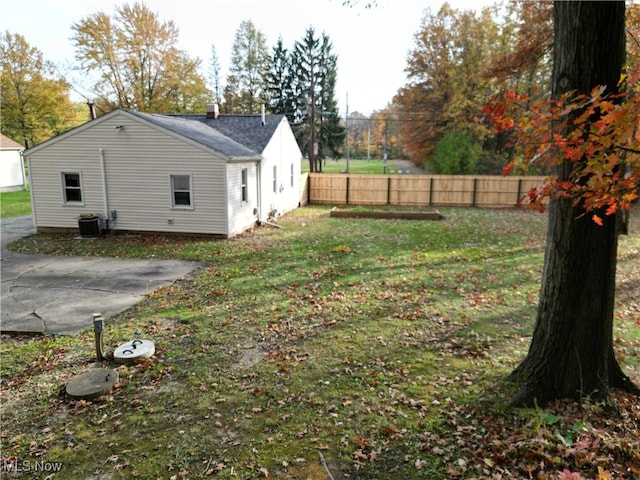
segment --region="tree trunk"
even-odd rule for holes
[[[572,199],[552,199],[550,204],[545,262],[535,329],[527,357],[510,377],[520,383],[521,390],[514,400],[515,404],[540,405],[557,398],[606,399],[612,387],[638,390],[620,368],[613,352],[613,323],[617,245],[616,216],[600,215],[605,222],[600,227]],[[611,92],[616,91],[625,56],[625,5],[624,1],[604,2],[556,1],[554,5],[554,62],[552,92],[555,97],[572,90],[588,94],[595,86],[606,85]],[[582,166],[566,160],[555,172],[561,179],[570,180],[572,170]]]

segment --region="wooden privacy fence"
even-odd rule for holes
[[[541,176],[512,176],[426,175],[381,175],[323,174],[311,173],[302,176],[301,204],[373,205],[422,206],[468,206],[492,208],[501,207],[513,207],[529,190],[542,184],[546,178]]]

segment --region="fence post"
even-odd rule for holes
[[[518,180],[517,193],[516,206],[520,201],[522,193],[522,178],[521,178],[519,179]]]
[[[387,179],[387,205],[390,205],[391,203],[391,179],[390,175]]]
[[[349,182],[350,178],[347,174],[346,179],[346,193],[345,191],[346,197],[346,205],[349,205]]]
[[[432,206],[433,202],[433,194],[434,180],[433,176],[430,177],[429,196],[429,206]]]
[[[474,177],[473,182],[472,201],[472,206],[475,207],[476,207],[476,199],[477,183],[478,179]]]

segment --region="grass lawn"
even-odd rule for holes
[[[0,192],[0,218],[5,218],[18,216],[31,215],[31,207],[30,194],[29,190],[20,190],[22,191],[8,192]]]
[[[386,173],[384,167],[384,163],[382,159],[349,159],[349,172],[353,174],[387,174],[398,173],[399,169],[407,169],[403,166],[399,166],[394,160],[388,160]],[[326,159],[323,165],[323,173],[341,173],[347,169],[347,163],[345,158],[335,160],[333,159]],[[302,172],[309,172],[309,167],[308,160],[302,160]]]
[[[75,337],[33,338],[3,336],[1,346],[2,459],[6,462],[61,462],[61,479],[199,479],[328,479],[382,479],[521,478],[558,479],[563,469],[593,480],[601,469],[617,479],[640,474],[640,409],[637,398],[615,392],[616,414],[603,405],[557,402],[544,409],[526,410],[507,407],[514,387],[503,380],[526,354],[535,316],[545,240],[546,216],[519,210],[442,209],[446,219],[438,222],[329,218],[330,207],[301,208],[280,220],[281,229],[263,227],[226,241],[197,238],[120,235],[87,242],[60,235],[36,235],[13,245],[15,251],[53,254],[175,258],[202,261],[202,267],[169,287],[157,291],[130,310],[106,321],[105,341],[108,351],[135,337],[155,340],[156,356],[131,367],[104,362],[119,371],[120,383],[108,396],[91,401],[70,400],[63,395],[64,385],[75,375],[96,367],[92,330]],[[627,375],[640,382],[640,232],[634,215],[632,235],[620,238],[619,283],[615,317],[615,347]],[[29,472],[29,478],[46,478],[51,472]]]

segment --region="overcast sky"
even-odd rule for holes
[[[439,0],[378,0],[378,5],[371,9],[364,8],[365,0],[350,8],[342,5],[342,0],[146,0],[145,4],[153,11],[157,12],[161,21],[172,20],[179,29],[180,47],[188,52],[190,56],[202,58],[205,76],[211,56],[211,45],[215,46],[222,69],[222,83],[225,83],[231,48],[237,29],[242,21],[249,20],[266,36],[269,49],[282,37],[285,48],[291,48],[295,41],[301,40],[309,26],[314,26],[317,36],[323,32],[328,35],[338,56],[338,77],[336,95],[341,115],[345,114],[348,100],[349,111],[367,114],[385,107],[406,80],[404,71],[407,55],[414,45],[414,38],[427,7],[435,14],[443,2]],[[42,52],[45,58],[61,66],[62,71],[69,72],[69,68],[74,62],[71,25],[98,11],[113,15],[115,5],[123,5],[126,1],[100,0],[0,0],[0,28],[11,33],[23,35],[28,43]],[[493,0],[448,0],[454,8],[463,9],[479,8],[493,3]],[[76,73],[68,73],[68,79],[76,85],[82,77]],[[87,90],[78,89],[83,94],[88,94]]]

